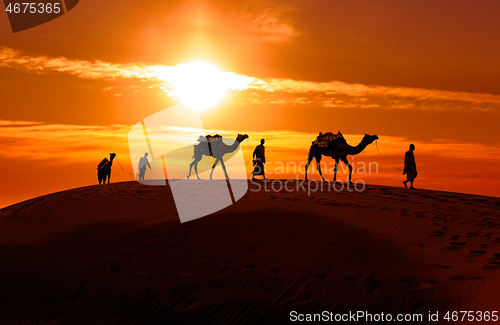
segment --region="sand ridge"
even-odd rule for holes
[[[499,285],[500,255],[500,198],[425,190],[411,191],[400,188],[368,185],[364,192],[317,192],[310,195],[301,191],[266,192],[250,182],[249,191],[241,200],[223,210],[206,217],[180,224],[169,187],[144,186],[133,181],[100,186],[90,186],[52,194],[17,204],[0,210],[0,264],[2,271],[0,282],[0,320],[5,323],[133,323],[158,324],[183,322],[216,323],[287,323],[290,310],[306,312],[367,310],[371,312],[402,313],[454,310],[493,310],[499,306],[500,298],[495,289]]]

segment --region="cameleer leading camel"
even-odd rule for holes
[[[365,135],[359,144],[354,147],[347,144],[345,139],[342,137],[330,141],[327,147],[321,147],[316,144],[311,145],[305,169],[305,180],[308,180],[307,173],[310,162],[315,158],[317,163],[317,169],[321,177],[323,182],[326,182],[321,171],[320,162],[323,156],[331,156],[335,161],[335,172],[333,181],[336,182],[339,160],[345,163],[349,170],[349,183],[351,183],[352,170],[353,168],[347,160],[347,155],[356,155],[363,151],[369,144],[378,139],[378,135],[371,135],[365,134]]]
[[[187,179],[190,179],[192,167],[194,167],[195,172],[198,179],[200,179],[198,175],[197,166],[199,161],[205,156],[212,156],[215,160],[210,176],[210,180],[212,180],[213,171],[218,163],[220,161],[226,177],[226,179],[230,179],[227,173],[223,158],[225,154],[233,152],[238,149],[240,143],[249,137],[248,135],[244,134],[238,134],[235,141],[232,145],[227,145],[222,141],[222,137],[217,135],[213,137],[207,136],[207,141],[203,141],[201,136],[199,140],[200,144],[194,146],[194,156],[193,154],[194,161],[190,165],[190,170]]]
[[[97,172],[99,184],[103,183],[104,185],[106,182],[106,177],[108,181],[108,185],[110,183],[111,167],[114,159],[116,155],[115,153],[110,153],[110,159],[109,161],[106,157],[100,162],[97,168]]]

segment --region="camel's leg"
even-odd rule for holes
[[[197,168],[198,162],[202,159],[198,159],[194,158],[196,159],[190,164],[189,176],[188,174],[187,179],[189,179],[191,175],[192,166],[193,167],[194,167],[195,172],[198,179],[199,181],[200,179],[198,175]]]
[[[110,179],[111,173],[110,173],[107,175],[108,181],[107,183],[110,184]]]
[[[306,182],[308,180],[307,175],[309,165],[313,159],[313,156],[308,156],[307,159],[305,169],[305,178]]]
[[[198,162],[194,165],[194,169],[198,180],[201,180],[198,174],[197,168]]]
[[[335,159],[335,163],[334,176],[333,182],[334,182],[335,184],[337,175],[338,169],[339,159]]]
[[[221,163],[223,169],[227,180],[231,179],[228,177],[228,176],[225,165],[222,158],[220,159]]]
[[[189,166],[190,166],[189,172],[187,178],[188,179],[189,179],[191,175],[191,171],[193,166],[194,165],[196,160],[194,161],[192,163],[191,162]]]
[[[188,180],[190,178],[191,174],[192,167],[194,167],[195,172],[198,179],[199,181],[200,179],[198,175],[197,168],[198,163],[202,160],[203,156],[203,154],[199,154],[199,155],[195,153],[194,160],[190,165],[189,175],[187,177]]]
[[[342,162],[344,162],[349,169],[349,177],[348,182],[351,183],[352,183],[351,179],[353,167],[350,164],[347,159],[347,157],[343,157],[345,158],[342,158]]]
[[[220,159],[221,158],[217,158],[215,161],[213,166],[212,167],[211,173],[210,176],[210,180],[212,180],[212,175],[216,166]]]
[[[317,170],[319,173],[321,177],[323,182],[327,182],[326,181],[323,176],[321,171],[320,162],[321,161],[317,161]]]

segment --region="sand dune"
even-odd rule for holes
[[[131,323],[155,324],[196,323],[236,324],[245,323],[288,323],[293,310],[302,313],[319,313],[325,310],[341,313],[362,310],[374,313],[423,313],[468,310],[493,311],[500,307],[500,198],[424,190],[412,191],[399,188],[368,185],[364,192],[302,192],[253,192],[257,187],[249,182],[250,191],[233,205],[212,215],[180,224],[169,187],[151,187],[132,182],[106,185],[78,188],[33,199],[0,210],[0,324],[98,324]]]

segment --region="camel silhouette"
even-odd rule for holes
[[[366,134],[358,145],[354,147],[349,145],[339,131],[340,136],[330,141],[327,146],[321,147],[316,141],[311,145],[305,168],[305,180],[308,180],[307,176],[308,166],[315,157],[317,164],[317,169],[321,177],[323,182],[326,182],[321,171],[320,162],[323,156],[331,156],[335,161],[335,172],[333,181],[336,182],[339,160],[343,162],[349,169],[349,183],[352,183],[351,179],[353,167],[349,163],[347,159],[347,155],[356,155],[363,151],[369,144],[378,139],[378,135],[370,135]]]
[[[244,134],[238,134],[235,141],[232,145],[228,145],[223,142],[220,135],[211,136],[209,135],[205,137],[201,136],[198,140],[200,144],[194,146],[194,156],[193,154],[194,161],[190,165],[189,176],[188,174],[187,179],[189,179],[191,175],[191,171],[193,167],[197,177],[199,181],[200,180],[197,169],[198,163],[205,156],[211,156],[215,159],[210,176],[210,180],[212,180],[213,171],[218,163],[220,161],[226,177],[226,179],[230,179],[227,173],[223,158],[225,154],[233,152],[238,149],[240,143],[249,137],[248,135]]]
[[[114,159],[116,155],[115,153],[110,153],[110,159],[109,161],[106,157],[101,161],[97,167],[97,173],[99,184],[104,184],[106,183],[106,179],[108,180],[108,184],[110,183],[111,167]]]

